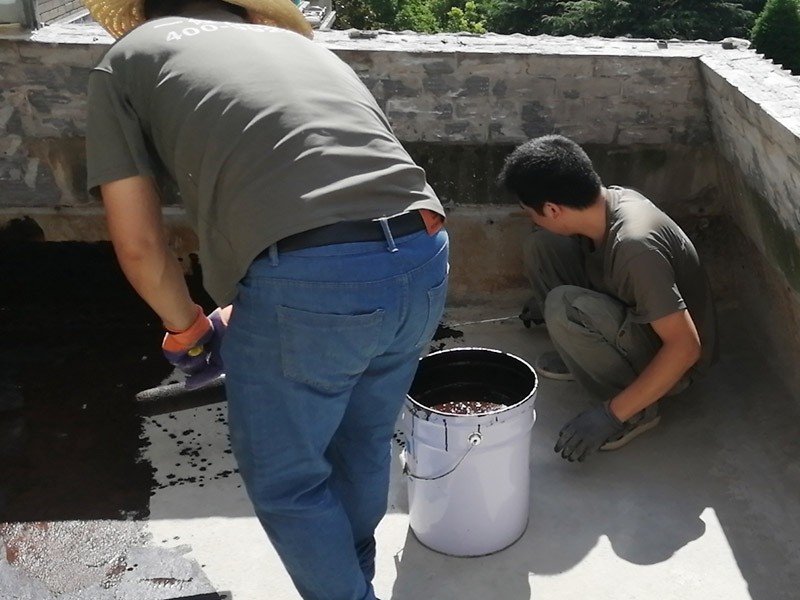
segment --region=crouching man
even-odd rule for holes
[[[693,244],[677,224],[640,193],[621,187],[604,187],[588,156],[578,144],[562,136],[548,135],[523,143],[508,156],[497,182],[515,195],[536,227],[524,246],[524,263],[534,294],[520,316],[527,322],[544,322],[556,350],[541,355],[536,362],[536,372],[545,377],[576,380],[600,400],[599,405],[576,416],[562,427],[554,450],[570,461],[581,461],[596,451],[617,449],[659,423],[658,401],[685,389],[717,359],[715,310],[707,277]]]

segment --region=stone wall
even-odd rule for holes
[[[721,61],[719,56],[703,56],[701,62],[708,107],[720,160],[718,177],[720,194],[725,200],[725,210],[747,236],[738,249],[738,259],[729,267],[738,273],[738,292],[741,302],[748,307],[756,335],[765,337],[773,348],[790,348],[789,352],[775,352],[776,363],[791,372],[796,369],[796,358],[800,349],[800,78],[788,76],[786,72],[756,56],[743,57],[735,62]]]
[[[46,207],[54,209],[84,205],[89,201],[85,189],[85,156],[83,139],[86,119],[86,92],[90,68],[103,54],[105,47],[100,45],[59,45],[11,39],[0,39],[0,170],[0,207],[25,209]]]
[[[39,23],[44,25],[52,23],[56,21],[79,15],[85,13],[85,8],[81,0],[36,0],[36,12]]]
[[[765,68],[765,61],[749,58],[732,65],[718,62],[713,56],[702,59],[704,80],[707,88],[707,100],[719,153],[730,167],[721,174],[721,182],[725,187],[731,212],[761,250],[777,264],[795,291],[800,292],[800,170],[800,79],[788,76],[777,68]]]
[[[707,44],[675,44],[663,50],[654,42],[561,39],[544,37],[383,34],[365,39],[327,30],[318,34],[318,42],[328,46],[357,71],[387,113],[398,136],[426,168],[446,202],[466,204],[501,203],[491,182],[506,153],[516,144],[535,135],[560,132],[593,149],[602,174],[615,183],[633,184],[660,200],[680,202],[706,194],[715,184],[712,132],[707,117],[697,56],[713,47]],[[93,205],[84,190],[83,132],[85,125],[85,94],[88,72],[112,40],[96,25],[64,25],[45,28],[29,38],[0,39],[0,180],[3,184],[0,207],[10,212],[57,207],[62,210]]]

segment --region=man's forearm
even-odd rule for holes
[[[140,252],[118,251],[117,256],[122,269],[131,284],[139,295],[158,314],[167,330],[180,331],[187,329],[197,317],[197,309],[189,293],[181,266],[172,252],[166,247],[142,248]]]
[[[675,342],[664,344],[641,374],[625,389],[612,399],[609,407],[613,414],[621,421],[625,421],[666,395],[691,367],[695,364],[699,357],[699,346],[686,342]]]
[[[169,247],[163,225],[159,194],[154,181],[149,177],[135,176],[101,185],[101,192],[106,212],[109,234],[122,270],[136,291],[159,316],[166,328],[175,331],[182,331],[190,327],[197,317],[197,309],[190,296],[180,264]]]

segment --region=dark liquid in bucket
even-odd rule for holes
[[[420,395],[416,400],[436,411],[453,414],[468,415],[482,414],[499,410],[512,403],[506,394],[491,387],[477,384],[452,384],[430,390]]]

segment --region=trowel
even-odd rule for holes
[[[144,390],[137,393],[135,398],[142,408],[141,413],[147,416],[155,416],[177,411],[201,407],[226,401],[224,384],[226,376],[224,374],[197,388],[187,388],[184,382],[166,384]]]

